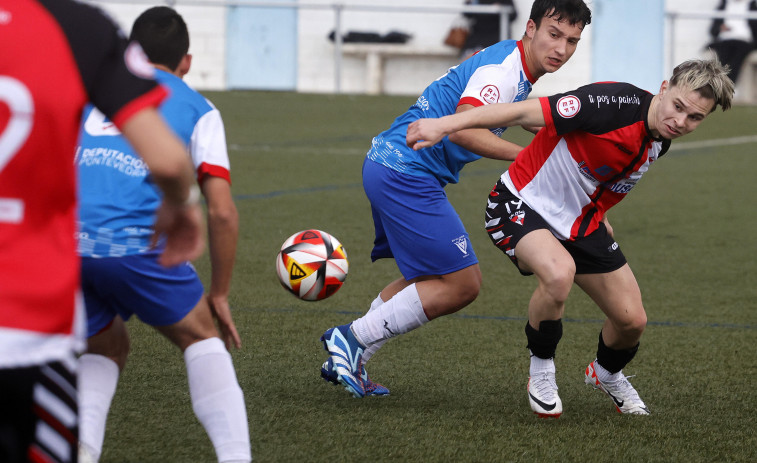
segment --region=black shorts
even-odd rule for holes
[[[524,276],[532,273],[522,271],[518,265],[515,248],[519,240],[527,234],[538,229],[552,230],[543,218],[512,193],[502,182],[498,181],[488,198],[485,218],[487,231],[494,245],[505,253]],[[573,240],[558,240],[572,256],[576,266],[576,274],[585,274],[608,273],[618,269],[627,263],[626,259],[617,243],[609,234],[604,224],[600,222],[599,228],[589,235]]]
[[[9,463],[33,461],[70,462],[77,461],[78,445],[78,416],[76,390],[76,377],[70,362],[54,362],[39,366],[23,368],[0,369],[0,451],[0,462]]]

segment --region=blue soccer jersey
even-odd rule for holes
[[[527,98],[536,80],[530,74],[525,63],[522,41],[507,40],[486,48],[454,67],[426,88],[415,104],[393,122],[391,127],[374,138],[367,158],[402,173],[418,176],[429,176],[437,178],[442,185],[458,182],[460,170],[468,163],[481,157],[451,142],[445,137],[439,144],[415,152],[406,145],[407,125],[420,118],[437,118],[454,113],[460,104],[479,106],[495,103],[508,103],[521,101]],[[501,135],[506,128],[490,129],[497,135]]]
[[[151,180],[148,168],[109,119],[90,105],[84,111],[75,161],[79,176],[79,203],[78,252],[83,257],[115,257],[142,253],[149,250],[156,210],[161,201],[161,194]],[[218,110],[201,95],[189,87],[177,76],[159,70],[155,73],[157,80],[170,90],[170,96],[158,109],[174,132],[187,146],[200,182],[206,176],[216,176],[229,180],[229,163],[223,124]]]

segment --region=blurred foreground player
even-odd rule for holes
[[[153,73],[137,44],[128,46],[116,27],[95,8],[65,0],[3,0],[0,4],[0,190],[0,392],[0,461],[6,463],[25,462],[68,462],[77,460],[78,411],[76,401],[76,355],[84,346],[84,321],[79,290],[79,264],[74,239],[76,203],[75,178],[71,156],[75,146],[82,109],[87,101],[92,101],[115,123],[145,159],[164,195],[160,216],[160,232],[166,234],[166,245],[161,262],[170,265],[198,256],[202,250],[201,212],[194,195],[189,194],[194,177],[183,147],[153,108],[167,93],[152,80]]]

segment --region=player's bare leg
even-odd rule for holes
[[[524,271],[533,272],[538,281],[538,285],[531,298],[528,309],[529,320],[526,326],[526,333],[531,354],[527,392],[530,406],[538,416],[546,418],[557,418],[562,414],[563,409],[556,382],[554,358],[557,346],[562,335],[562,318],[566,301],[572,287],[575,274],[575,264],[573,259],[558,240],[546,228],[530,232],[521,239],[516,246],[515,251],[519,266]]]
[[[585,373],[587,383],[605,392],[612,400],[619,412],[644,415],[649,414],[649,410],[634,388],[623,374],[622,369],[635,355],[639,346],[639,341],[646,325],[647,319],[638,284],[628,264],[617,270],[603,274],[580,275],[576,277],[576,282],[597,304],[607,317],[599,337],[597,359],[588,366]]]

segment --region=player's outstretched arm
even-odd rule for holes
[[[166,247],[160,258],[161,265],[170,266],[199,257],[203,250],[202,214],[199,205],[199,191],[192,192],[195,180],[192,166],[183,144],[179,141],[154,108],[145,108],[128,119],[120,129],[123,134],[148,165],[153,178],[164,194],[163,203],[158,212],[155,227],[155,236],[166,234]]]
[[[544,127],[545,121],[538,98],[515,103],[502,103],[489,105],[435,119],[420,119],[411,123],[408,128],[406,139],[407,145],[415,150],[432,146],[442,140],[445,136],[464,129],[477,128],[489,128],[518,125]]]
[[[230,184],[224,178],[208,176],[202,183],[202,190],[206,199],[207,209],[208,237],[211,268],[211,283],[207,299],[212,312],[218,323],[222,338],[228,350],[232,347],[241,348],[241,340],[232,318],[228,299],[230,291],[232,275],[235,259],[238,235],[238,213],[231,192]]]
[[[500,160],[513,161],[517,156],[523,147],[498,136],[488,129],[480,128],[471,128],[449,134],[449,140],[471,152],[475,153],[483,157]],[[469,104],[458,105],[456,112],[470,111],[476,108]]]

